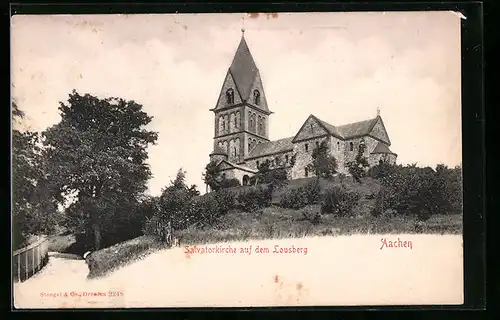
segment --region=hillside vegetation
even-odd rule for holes
[[[351,179],[319,179],[313,178],[291,181],[282,187],[274,189],[265,184],[256,186],[234,187],[203,195],[191,195],[188,187],[174,181],[159,203],[164,209],[163,215],[154,214],[146,220],[144,231],[145,236],[118,244],[96,252],[87,257],[91,277],[98,277],[160,248],[168,247],[172,244],[161,240],[162,229],[156,226],[167,217],[173,221],[173,238],[179,239],[182,246],[187,245],[260,239],[293,238],[315,236],[331,236],[361,234],[462,234],[462,216],[455,197],[450,195],[445,197],[442,193],[454,191],[454,184],[461,180],[451,180],[455,169],[440,168],[432,174],[426,169],[398,166],[393,168],[382,168],[396,172],[385,172],[384,177],[393,177],[394,185],[389,184],[381,178],[374,178],[382,172],[374,170],[359,183]],[[430,189],[432,197],[419,195]]]

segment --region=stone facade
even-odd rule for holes
[[[379,113],[375,118],[345,125],[334,126],[311,114],[293,137],[273,141],[269,141],[269,117],[272,113],[269,109],[259,71],[254,61],[243,36],[222,86],[215,108],[210,110],[215,113],[214,130],[214,150],[210,155],[211,161],[217,162],[227,178],[235,178],[244,183],[257,172],[258,165],[268,160],[275,164],[278,157],[279,165],[287,168],[290,179],[296,179],[313,176],[315,173],[307,171],[307,166],[311,163],[313,150],[323,142],[327,144],[329,152],[336,159],[339,173],[348,174],[347,165],[350,161],[354,161],[361,143],[366,144],[365,155],[371,167],[383,160],[394,164],[398,156],[389,149],[390,139]],[[290,161],[295,158],[293,166]]]

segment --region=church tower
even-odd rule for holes
[[[225,77],[215,108],[209,110],[215,114],[214,149],[210,156],[211,160],[224,159],[235,164],[243,163],[256,144],[269,141],[269,117],[272,113],[268,108],[267,102],[260,74],[244,37],[244,30],[242,30],[242,36],[234,57]]]

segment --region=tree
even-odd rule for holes
[[[27,131],[22,132],[16,129],[12,129],[12,204],[13,232],[13,244],[15,248],[22,246],[28,235],[36,235],[45,234],[53,232],[60,219],[58,214],[56,202],[50,191],[51,187],[50,181],[45,176],[45,167],[42,155],[42,149],[40,146],[40,138],[38,133]],[[24,112],[20,110],[16,102],[12,101],[12,108],[13,122],[17,123],[24,118]]]
[[[133,210],[144,196],[147,181],[151,175],[150,169],[146,162],[148,157],[147,148],[150,144],[155,144],[158,133],[144,129],[153,119],[142,110],[143,106],[133,101],[127,101],[121,98],[110,98],[102,99],[86,94],[82,96],[73,90],[66,104],[61,102],[59,108],[61,121],[44,132],[45,156],[49,165],[48,177],[56,182],[56,187],[60,195],[59,202],[63,205],[68,205],[70,196],[74,199],[67,209],[70,217],[70,227],[83,229],[86,234],[93,236],[94,248],[98,250],[101,246],[102,231],[113,233],[122,221],[127,221],[130,215],[138,211]]]
[[[223,178],[221,174],[221,170],[220,169],[215,161],[212,161],[206,165],[205,170],[205,171],[202,176],[203,180],[205,183],[205,185],[209,186],[212,191],[216,191],[220,189],[221,187],[222,182]]]
[[[364,153],[366,149],[365,143],[362,141],[359,145],[357,154],[354,161],[352,161],[347,164],[349,172],[358,183],[361,183],[361,179],[365,176],[366,172],[366,168],[368,168],[369,164],[367,159],[364,155]]]
[[[326,141],[322,141],[319,146],[314,149],[312,155],[312,161],[307,167],[310,171],[314,172],[317,178],[331,178],[337,171],[337,162],[334,156],[329,153],[329,149]]]
[[[278,156],[273,161],[267,160],[259,164],[258,168],[258,172],[252,177],[252,181],[253,181],[255,185],[262,183],[268,184],[271,192],[274,190],[283,186],[287,183],[288,178],[288,174],[286,169]]]

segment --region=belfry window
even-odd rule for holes
[[[258,90],[254,90],[254,104],[256,105],[260,105],[260,92]]]
[[[340,152],[340,142],[337,142],[337,147]]]
[[[350,151],[353,151],[354,150],[354,146],[353,142],[350,142]]]
[[[231,88],[226,91],[226,100],[228,104],[234,104],[234,93],[233,88],[232,90]]]
[[[308,152],[308,145],[306,142],[305,147],[305,152]]]

